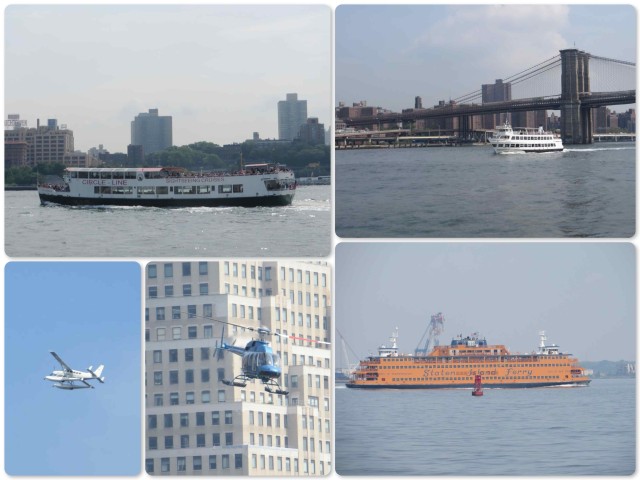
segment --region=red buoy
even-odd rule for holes
[[[477,375],[476,374],[475,379],[474,387],[472,392],[472,396],[483,396],[483,392],[481,379],[481,375]]]

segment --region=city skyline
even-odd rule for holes
[[[481,88],[482,84],[492,84],[498,79],[510,76],[559,54],[560,49],[576,48],[601,56],[634,62],[636,55],[636,12],[632,6],[594,5],[433,5],[375,6],[343,5],[336,8],[336,104],[343,101],[347,106],[365,100],[369,106],[383,108],[398,112],[414,106],[414,97],[420,96],[425,109]],[[370,26],[384,23],[385,27],[372,34]]]
[[[124,5],[80,6],[13,5],[5,9],[5,112],[18,114],[34,128],[37,118],[43,124],[49,118],[55,118],[74,132],[76,150],[86,151],[101,144],[110,152],[126,152],[130,139],[130,124],[137,114],[156,108],[173,118],[173,143],[178,146],[206,140],[218,144],[241,143],[258,132],[261,138],[278,138],[278,120],[277,103],[289,92],[296,92],[309,104],[309,115],[325,121],[332,118],[331,109],[330,8],[323,6],[216,6]],[[42,71],[61,72],[42,82]]]

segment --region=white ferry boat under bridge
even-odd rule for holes
[[[230,173],[198,173],[175,167],[129,168],[66,168],[61,183],[38,184],[38,193],[42,204],[53,203],[65,205],[107,205],[130,206],[174,207],[213,206],[241,206],[246,207],[291,205],[297,185],[293,171],[281,165],[264,163],[247,165],[241,171]]]
[[[562,140],[551,132],[545,132],[541,126],[537,129],[531,128],[513,128],[506,122],[503,126],[499,127],[489,141],[494,148],[495,153],[534,153],[555,152],[563,150]]]

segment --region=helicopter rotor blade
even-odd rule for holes
[[[289,338],[291,338],[290,339],[303,341],[310,342],[318,344],[327,345],[332,345],[330,344],[332,343],[323,341],[317,340],[291,335],[285,335],[277,333],[274,334],[282,337]]]

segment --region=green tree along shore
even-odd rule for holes
[[[243,164],[260,163],[277,163],[284,164],[294,170],[296,177],[319,176],[330,175],[330,147],[325,145],[311,145],[301,142],[266,144],[247,141],[241,144],[222,146],[208,142],[199,142],[184,146],[175,146],[146,156],[143,163],[133,164],[125,154],[111,154],[104,159],[106,167],[169,166],[181,167],[196,171],[223,171],[240,169],[242,159]],[[38,176],[51,175],[61,176],[65,167],[61,164],[41,164],[36,167],[13,167],[5,170],[5,186],[24,185],[36,185]]]

